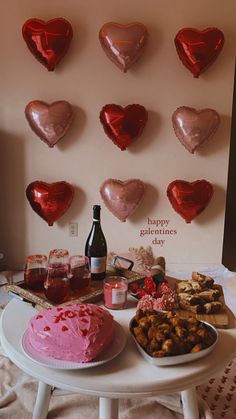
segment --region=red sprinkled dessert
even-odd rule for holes
[[[92,361],[107,347],[113,338],[114,330],[114,323],[113,316],[107,310],[92,304],[71,304],[73,305],[61,306],[43,310],[32,318],[29,323],[28,332],[28,337],[32,347],[39,352],[56,359],[65,360],[81,363]]]
[[[151,311],[170,311],[178,307],[177,296],[175,292],[170,287],[167,278],[162,275],[161,279],[153,275],[148,275],[141,284],[132,283],[129,288],[132,295],[139,299],[138,303],[137,308],[144,312]]]
[[[162,288],[159,292],[159,297],[155,298],[150,295],[145,295],[138,301],[137,308],[138,309],[142,310],[144,312],[155,310],[156,311],[170,311],[176,308],[177,308],[177,301],[175,292],[169,288],[166,284],[162,284]]]

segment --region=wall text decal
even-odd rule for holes
[[[165,243],[168,236],[173,236],[177,235],[177,230],[171,227],[171,220],[167,219],[151,218],[147,217],[146,223],[145,227],[140,229],[139,233],[139,237],[150,236],[151,240],[150,243],[153,245],[157,245],[161,247],[163,247]]]

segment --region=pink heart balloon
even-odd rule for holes
[[[146,28],[142,23],[136,22],[131,23],[127,24],[120,24],[112,22],[108,22],[101,27],[99,34],[99,39],[102,47],[109,59],[113,62],[124,72],[125,72],[139,59],[142,54],[148,38],[148,32]]]
[[[121,221],[124,222],[136,209],[140,203],[143,197],[145,190],[145,185],[141,180],[137,179],[132,179],[124,181],[113,179],[107,179],[100,188],[100,193],[105,205],[111,213]]]
[[[190,153],[194,153],[197,147],[204,143],[216,130],[220,122],[220,116],[215,110],[211,109],[205,109],[197,111],[196,109],[189,107],[183,106],[176,109],[172,116],[172,121],[175,133],[177,137],[184,146]]]
[[[66,133],[71,123],[73,116],[73,110],[71,105],[66,101],[57,101],[50,104],[37,100],[29,102],[25,109],[25,115],[28,122],[31,128],[38,137],[46,143],[49,147],[53,147]]]

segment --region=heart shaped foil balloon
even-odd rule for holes
[[[103,126],[104,130],[107,135],[121,150],[124,150],[134,141],[132,140],[141,135],[144,128],[148,119],[148,114],[146,110],[143,106],[137,104],[129,105],[124,108],[118,105],[112,104],[108,104],[103,107],[100,113],[100,120]]]
[[[71,184],[64,181],[56,182],[51,184],[41,181],[34,181],[28,185],[26,191],[26,195],[29,202],[33,210],[43,219],[47,222],[49,226],[52,226],[54,222],[60,218],[68,209],[72,202],[74,194],[74,189]]]
[[[45,142],[49,147],[53,147],[66,133],[70,125],[73,118],[73,110],[71,105],[66,101],[57,101],[50,104],[37,100],[29,102],[25,109],[25,115],[28,122],[31,128],[37,136]]]
[[[25,22],[22,28],[23,37],[29,49],[36,59],[50,71],[53,71],[57,65],[65,55],[70,45],[73,35],[73,30],[71,24],[63,18],[56,18],[46,22],[40,19],[32,18]]]
[[[141,180],[137,179],[132,179],[124,181],[113,179],[107,179],[100,188],[100,193],[105,205],[111,213],[121,221],[125,222],[128,217],[132,215],[140,203],[143,197],[145,190],[145,185]]]
[[[209,203],[212,197],[213,193],[213,186],[208,181],[204,180],[198,180],[193,182],[189,182],[182,180],[175,180],[168,185],[167,191],[167,195],[171,204],[173,208],[179,215],[185,219],[186,223],[189,223],[205,209]]]
[[[190,28],[184,28],[179,31],[175,37],[175,44],[178,55],[184,66],[188,68],[197,79],[202,72],[203,72],[215,61],[222,49],[224,44],[224,34],[219,29],[215,28],[208,28],[201,31],[196,29]]]
[[[145,26],[141,23],[137,22],[126,24],[121,24],[109,22],[102,26],[99,33],[99,39],[102,47],[109,59],[117,65],[123,72],[127,72],[128,69],[139,59],[142,54],[148,38],[148,32]]]
[[[210,109],[205,109],[197,111],[196,109],[189,107],[184,106],[176,109],[172,116],[172,121],[175,133],[177,137],[187,150],[192,153],[212,135],[216,130],[219,125],[220,121],[220,117],[218,113],[214,110]]]

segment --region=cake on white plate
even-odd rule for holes
[[[114,333],[114,321],[113,317],[108,310],[93,304],[73,304],[44,309],[36,314],[30,321],[27,331],[30,344],[36,351],[49,357],[61,360],[79,363],[85,363],[93,360],[111,343]]]

